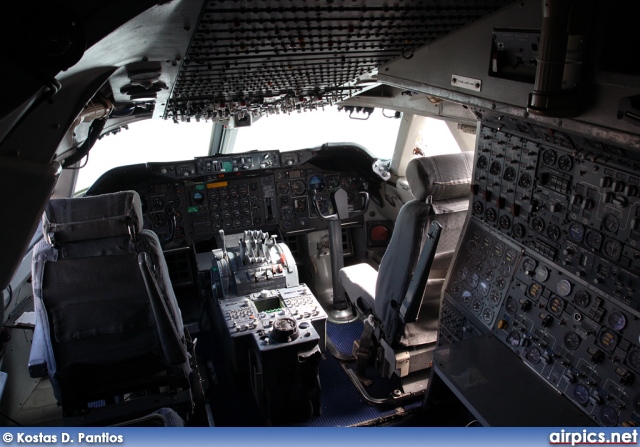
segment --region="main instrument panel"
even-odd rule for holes
[[[473,177],[471,214],[446,286],[441,314],[440,339],[442,343],[455,343],[490,332],[544,380],[563,394],[596,423],[607,426],[640,424],[640,360],[640,182],[639,165],[622,149],[563,132],[538,127],[528,122],[486,114],[479,128]]]
[[[106,174],[91,187],[88,194],[97,194],[125,189],[134,189],[139,192],[142,201],[145,227],[156,232],[165,250],[195,245],[204,242],[207,247],[221,229],[228,233],[238,233],[252,229],[278,230],[283,235],[326,229],[326,223],[317,216],[312,202],[316,200],[322,213],[332,214],[331,194],[340,187],[348,193],[349,205],[359,210],[363,205],[360,192],[368,191],[370,181],[376,181],[371,168],[374,159],[359,147],[346,145],[341,148],[296,151],[281,153],[277,151],[252,152],[234,155],[197,158],[193,160],[168,163],[153,163],[115,169]],[[336,168],[345,164],[335,155],[342,148],[341,157],[351,157],[356,163],[349,163],[350,169],[342,171]],[[320,165],[313,163],[317,159],[321,161]],[[358,222],[357,217],[349,222]]]

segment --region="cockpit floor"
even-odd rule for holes
[[[293,426],[327,427],[336,426],[381,425],[393,423],[418,411],[421,405],[420,399],[398,408],[376,408],[367,404],[344,371],[340,362],[327,351],[319,365],[321,388],[321,397],[322,415],[314,417],[302,424],[287,424]],[[234,381],[226,368],[221,348],[214,340],[212,334],[198,334],[198,352],[210,373],[213,367],[213,379],[210,379],[209,400],[216,426],[264,426],[267,422],[260,412],[248,383]],[[327,336],[343,355],[350,355],[353,341],[359,338],[362,331],[362,323],[358,321],[350,324],[338,324],[327,323]],[[374,368],[368,370],[369,377],[374,378],[374,383],[367,391],[374,397],[387,397],[394,387],[392,382],[379,376]]]

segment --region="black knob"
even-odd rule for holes
[[[276,319],[273,323],[273,329],[270,334],[271,339],[277,342],[284,343],[291,342],[298,338],[299,334],[298,328],[295,319],[290,317],[281,317]]]

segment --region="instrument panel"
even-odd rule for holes
[[[640,221],[640,178],[637,161],[625,157],[624,150],[551,129],[545,129],[521,120],[485,115],[478,133],[472,189],[471,215],[458,250],[456,259],[445,287],[445,295],[440,317],[440,343],[458,343],[488,332],[493,333],[511,352],[598,424],[608,426],[640,424],[640,381],[635,379],[640,372]]]
[[[373,159],[360,148],[348,146],[342,148],[294,151],[281,154],[277,151],[254,152],[224,156],[205,157],[171,163],[152,163],[130,167],[117,168],[106,174],[93,185],[88,194],[98,194],[126,189],[136,189],[142,198],[145,228],[156,231],[164,250],[211,242],[220,229],[228,233],[236,233],[252,229],[278,230],[283,235],[326,229],[328,224],[316,215],[312,200],[317,200],[321,213],[332,214],[331,194],[340,187],[348,193],[349,206],[359,210],[363,205],[361,193],[368,191],[370,182],[377,180],[371,169]],[[355,159],[351,170],[327,169],[327,166],[340,167],[345,157]],[[316,157],[322,161],[321,168],[313,163]],[[357,222],[362,219],[355,218],[349,221]]]

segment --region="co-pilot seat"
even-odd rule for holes
[[[404,204],[399,213],[393,234],[378,271],[368,264],[360,264],[344,268],[340,272],[340,279],[350,300],[367,318],[363,335],[354,348],[357,352],[357,372],[363,383],[367,383],[364,373],[368,352],[374,351],[379,371],[386,377],[397,376],[403,380],[413,373],[423,371],[428,368],[431,361],[431,351],[435,347],[441,290],[466,218],[469,201],[473,154],[466,152],[413,159],[407,166],[406,176],[415,199]],[[407,292],[429,229],[433,221],[437,221],[442,228],[435,256],[422,297],[422,304],[416,321],[401,323],[397,321],[399,308]]]
[[[36,323],[29,367],[32,377],[49,376],[56,397],[66,419],[64,424],[81,425],[106,425],[141,416],[162,407],[172,407],[183,417],[189,417],[197,403],[202,404],[203,397],[195,360],[193,343],[184,327],[159,242],[156,234],[142,228],[143,222],[140,198],[134,190],[92,197],[51,200],[43,216],[44,239],[34,249],[32,270]]]

